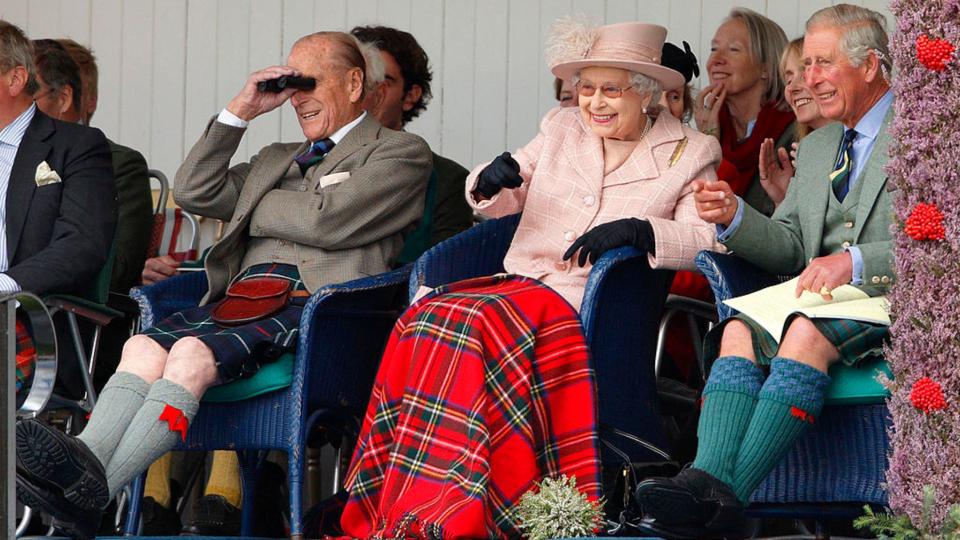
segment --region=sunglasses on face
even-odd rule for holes
[[[576,83],[575,87],[579,95],[586,97],[592,97],[599,88],[600,92],[605,96],[609,98],[620,98],[624,92],[632,89],[632,86],[618,87],[612,84],[605,84],[598,86],[590,82],[580,81]]]

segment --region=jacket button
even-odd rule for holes
[[[882,276],[880,280],[882,284],[889,284],[891,280],[890,279],[888,276]]]
[[[564,233],[564,238],[567,242],[571,242],[575,240],[576,236],[576,235],[575,231],[569,230]]]
[[[879,284],[881,280],[879,276],[873,276],[871,279],[871,283],[874,284]]]
[[[584,205],[587,207],[590,207],[594,205],[596,201],[596,198],[592,195],[588,195],[583,198]]]
[[[557,270],[561,271],[565,271],[567,268],[567,263],[564,261],[559,261],[554,264],[554,265]]]
[[[845,249],[850,247],[851,246],[850,242],[846,241],[845,240],[842,244],[842,247]]]
[[[844,227],[849,229],[854,227],[854,222],[850,221],[848,221],[844,223]]]

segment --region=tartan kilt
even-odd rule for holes
[[[18,319],[15,324],[16,344],[16,389],[17,407],[21,405],[20,399],[21,395],[21,391],[29,388],[32,378],[37,357],[35,346],[26,325],[22,321]],[[25,391],[22,397],[26,398]]]
[[[142,332],[168,350],[179,340],[186,337],[196,337],[211,349],[215,358],[219,374],[218,384],[252,376],[259,370],[260,365],[274,361],[285,352],[295,349],[302,310],[307,298],[293,298],[285,308],[271,317],[236,326],[222,326],[213,321],[211,314],[216,302],[175,313]],[[249,267],[234,278],[233,283],[247,279],[266,277],[285,278],[293,283],[292,290],[306,290],[296,266],[284,264],[260,264]]]
[[[889,339],[889,328],[885,325],[874,324],[851,320],[814,318],[810,320],[821,334],[837,348],[840,354],[840,361],[847,365],[854,365],[862,360],[883,357],[883,343]],[[737,314],[714,327],[706,336],[703,351],[705,361],[710,362],[717,358],[724,327],[731,320],[736,319],[742,321],[750,328],[753,338],[753,349],[759,364],[768,365],[776,355],[779,345],[773,336],[747,315]],[[788,328],[795,317],[803,314],[794,314],[785,322],[784,329]]]
[[[468,280],[438,288],[410,307],[396,323],[380,365],[346,481],[350,495],[341,520],[342,532],[350,538],[520,538],[516,509],[520,497],[546,477],[576,477],[578,488],[594,501],[600,496],[596,390],[578,314],[560,295],[536,280],[515,276],[502,275]]]

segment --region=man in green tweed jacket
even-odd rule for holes
[[[890,67],[884,16],[864,8],[842,4],[820,10],[807,21],[804,48],[805,79],[824,117],[839,121],[810,134],[800,145],[796,172],[783,203],[769,219],[736,197],[724,181],[695,186],[700,217],[718,225],[718,239],[737,255],[771,272],[781,274],[800,273],[797,296],[805,290],[830,298],[831,290],[846,283],[860,287],[872,296],[883,295],[894,279],[890,229],[892,218],[891,199],[883,167],[887,160],[893,96],[885,77]],[[638,485],[637,498],[643,510],[645,532],[670,538],[735,536],[743,528],[743,510],[754,490],[786,453],[807,426],[818,419],[830,379],[826,370],[835,361],[850,364],[880,354],[888,327],[847,320],[795,317],[788,321],[779,343],[756,323],[743,315],[731,318],[708,335],[704,356],[715,359],[703,396],[698,453],[693,465],[674,478],[651,479]],[[768,378],[758,364],[771,366]]]

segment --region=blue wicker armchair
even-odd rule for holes
[[[654,370],[654,356],[657,340],[657,329],[674,272],[649,269],[646,256],[633,248],[618,248],[604,254],[593,267],[588,280],[580,314],[597,379],[603,460],[605,465],[619,467],[625,460],[635,462],[669,460],[668,446],[659,415]],[[432,288],[459,280],[504,272],[503,260],[519,221],[519,214],[502,218],[487,220],[429,250],[417,260],[410,278],[410,297],[414,296],[421,286]]]
[[[283,450],[289,458],[290,533],[293,539],[302,538],[302,497],[306,436],[315,425],[341,433],[356,431],[365,409],[382,353],[394,323],[407,304],[406,291],[410,270],[408,266],[385,274],[324,287],[310,297],[303,311],[291,383],[289,387],[241,401],[212,403],[204,402],[178,450],[199,450],[231,449],[238,450],[244,494],[254,493],[259,450]],[[178,310],[197,305],[207,289],[205,273],[193,272],[133,290],[132,296],[141,306],[142,321],[145,328]],[[136,534],[144,482],[141,477],[134,484],[127,521],[127,534]],[[253,496],[243,498],[241,535],[250,536],[253,513]]]
[[[830,371],[834,381],[828,392],[827,402],[815,427],[807,432],[753,494],[748,514],[758,517],[786,516],[817,519],[819,528],[827,520],[833,518],[847,519],[861,514],[864,503],[881,507],[887,506],[887,494],[883,486],[889,443],[890,417],[882,396],[872,398],[844,395],[844,388],[838,388],[838,380],[845,377],[871,378],[874,366],[862,368],[870,373],[855,373],[859,369],[836,366]],[[735,256],[702,251],[697,258],[697,265],[709,280],[715,296],[720,321],[737,313],[722,301],[777,283],[780,279]]]

